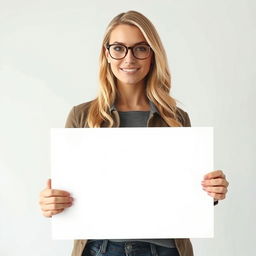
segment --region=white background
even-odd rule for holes
[[[70,255],[73,241],[51,241],[50,219],[42,217],[38,203],[39,192],[45,187],[46,180],[50,175],[50,127],[63,127],[68,113],[72,106],[92,99],[96,96],[98,88],[98,58],[104,31],[111,19],[121,12],[133,9],[141,12],[149,18],[157,28],[167,52],[172,76],[173,96],[181,102],[179,106],[188,112],[193,126],[213,126],[215,133],[214,165],[216,169],[223,169],[230,183],[228,196],[215,207],[215,239],[192,239],[195,256],[227,256],[254,255],[256,239],[255,234],[255,218],[256,214],[255,197],[255,173],[253,162],[256,150],[255,129],[255,60],[256,56],[255,15],[256,3],[252,0],[214,0],[192,0],[96,1],[64,1],[56,0],[36,1],[0,0],[0,111],[1,123],[0,146],[0,197],[1,202],[0,221],[0,254],[5,256],[32,255],[45,256]]]

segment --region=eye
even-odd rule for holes
[[[124,51],[125,48],[121,45],[114,45],[116,46],[112,46],[114,51],[115,51],[119,52]]]
[[[148,46],[142,45],[137,46],[135,47],[135,51],[138,51],[143,52],[148,51]]]

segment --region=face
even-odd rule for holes
[[[131,49],[128,50],[127,54],[124,59],[119,60],[113,59],[109,54],[108,50],[106,49],[105,53],[109,63],[110,63],[111,69],[118,81],[118,84],[126,84],[135,85],[144,83],[144,79],[148,73],[150,69],[150,65],[152,60],[152,51],[150,51],[149,57],[143,60],[137,59],[133,56]],[[139,29],[135,26],[122,24],[115,27],[115,28],[111,33],[109,41],[109,44],[113,44],[117,42],[122,44],[128,47],[133,46],[140,42],[148,43],[145,38]]]

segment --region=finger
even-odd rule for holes
[[[45,217],[52,217],[52,216],[61,212],[65,210],[63,209],[58,209],[60,210],[48,211],[44,211],[43,214]]]
[[[204,175],[204,180],[209,179],[221,177],[221,178],[225,178],[225,176],[222,170],[217,170],[213,171]]]
[[[52,204],[57,203],[55,204],[60,203],[68,203],[73,202],[73,198],[69,197],[47,197],[45,198],[41,198],[40,201],[41,204]]]
[[[70,207],[73,204],[71,203],[68,203],[64,204],[47,204],[41,205],[41,210],[44,211],[51,211],[58,210]]]
[[[213,187],[206,187],[202,189],[208,192],[219,193],[226,194],[227,192],[227,188],[225,187],[219,186],[217,186]]]
[[[216,200],[221,200],[225,199],[226,195],[225,194],[221,194],[217,193],[208,192],[208,195],[212,197]]]
[[[225,179],[221,178],[214,178],[216,179],[211,179],[202,181],[201,184],[205,186],[209,186],[216,185],[216,186],[221,185],[227,187],[228,185],[228,183]]]
[[[48,179],[47,182],[47,189],[51,189],[52,188],[51,185],[51,179]]]
[[[217,170],[206,174],[205,176],[204,174],[204,180],[215,178],[220,178],[218,177],[222,178],[226,178],[225,177],[224,173],[220,170]]]
[[[44,197],[48,197],[61,196],[65,197],[70,196],[70,193],[66,191],[54,189],[47,189],[43,191],[42,196]]]

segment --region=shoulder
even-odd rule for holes
[[[83,103],[77,105],[73,107],[77,115],[80,115],[88,112],[90,106],[93,101],[94,100]]]
[[[85,124],[88,112],[89,109],[93,101],[94,100],[90,101],[73,106],[69,113],[66,121],[65,128],[80,128],[85,127]]]
[[[177,107],[176,109],[176,113],[178,118],[181,123],[182,123],[183,127],[191,127],[191,124],[190,119],[188,113],[181,109],[182,108]]]

